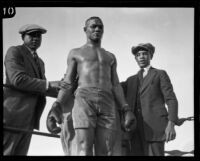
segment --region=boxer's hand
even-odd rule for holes
[[[126,111],[124,115],[125,115],[124,118],[125,120],[124,127],[126,131],[131,131],[135,130],[137,122],[136,124],[136,118],[132,111],[128,110],[129,111]]]
[[[60,132],[61,130],[61,128],[57,126],[56,122],[57,123],[60,124],[62,123],[62,110],[61,106],[59,102],[54,102],[51,109],[48,114],[46,122],[46,124],[48,131],[54,134],[56,134]]]

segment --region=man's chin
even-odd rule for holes
[[[144,65],[140,65],[140,68],[145,68],[147,66]]]
[[[39,46],[38,45],[34,45],[30,47],[32,48],[30,49],[35,50],[39,48]]]
[[[145,68],[149,65],[143,64],[138,65],[141,67],[139,68]]]
[[[98,35],[100,36],[93,36],[93,40],[99,40],[97,41],[101,40],[102,36]]]
[[[97,43],[101,41],[101,39],[100,38],[96,38],[92,40]]]

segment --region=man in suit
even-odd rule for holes
[[[47,30],[40,26],[33,24],[22,26],[18,32],[22,35],[23,45],[13,46],[9,48],[6,54],[4,64],[5,64],[6,80],[6,84],[3,89],[4,94],[3,111],[3,122],[5,127],[18,128],[25,130],[32,131],[35,129],[39,129],[39,121],[44,108],[46,103],[46,99],[45,96],[57,97],[58,91],[60,88],[60,81],[47,81],[45,77],[45,70],[44,63],[41,58],[38,57],[36,51],[40,47],[42,38],[42,34],[46,33]],[[4,131],[3,148],[4,148],[3,153],[5,155],[27,155],[28,149],[30,144],[32,133],[17,132],[13,132],[6,130]]]
[[[167,75],[166,71],[154,68],[151,66],[150,62],[153,56],[155,49],[153,45],[149,43],[141,44],[132,47],[132,52],[135,57],[135,59],[140,68],[140,70],[136,75],[129,77],[126,81],[121,83],[128,103],[134,112],[136,116],[137,121],[137,125],[136,130],[132,133],[125,132],[126,139],[124,137],[123,141],[125,150],[125,155],[146,156],[164,156],[164,143],[169,141],[175,139],[176,133],[174,127],[178,120],[178,103],[170,80],[168,75]],[[166,103],[168,110],[168,112],[165,106]]]

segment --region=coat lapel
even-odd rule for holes
[[[27,57],[31,64],[35,72],[37,77],[40,78],[40,75],[36,64],[33,58],[33,57],[28,49],[23,45],[23,48],[24,52],[23,52],[26,57]]]
[[[156,73],[154,69],[153,71],[154,68],[151,67],[148,72],[148,74],[144,77],[146,78],[143,78],[140,88],[140,94],[144,92],[147,87],[151,84],[152,80],[153,80]]]

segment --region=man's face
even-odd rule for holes
[[[42,39],[41,33],[37,32],[32,32],[30,33],[26,33],[23,40],[24,40],[25,45],[27,45],[30,49],[34,50],[34,51],[40,47]]]
[[[140,68],[144,68],[148,66],[150,63],[151,57],[152,59],[150,52],[145,50],[140,50],[140,52],[139,50],[135,56],[136,61],[138,64]]]
[[[88,21],[86,27],[85,26],[85,31],[87,36],[90,40],[97,41],[101,40],[103,33],[103,26],[102,22],[98,19],[92,19]]]

